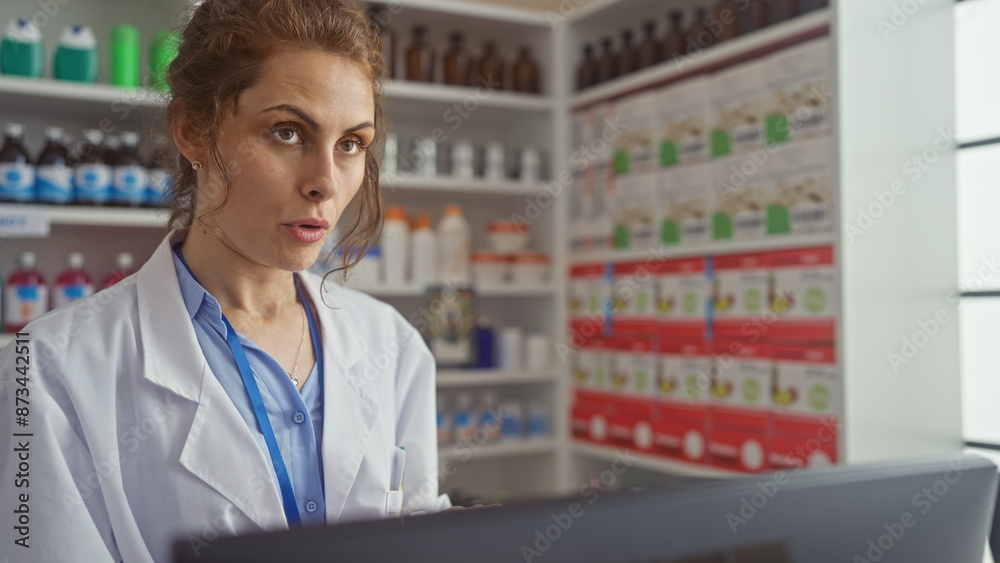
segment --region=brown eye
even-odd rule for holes
[[[354,154],[359,153],[362,147],[359,142],[355,140],[342,141],[341,145],[344,151],[349,154]]]
[[[297,130],[288,127],[276,129],[273,133],[273,136],[280,141],[284,143],[291,144],[297,143],[299,140],[299,134]]]

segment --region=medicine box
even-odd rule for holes
[[[766,86],[764,61],[758,60],[735,65],[711,75],[711,101],[713,116],[710,137],[710,151],[713,158],[733,154],[742,154],[751,149],[763,146],[765,109],[768,93]]]
[[[821,38],[797,45],[777,52],[764,60],[768,94],[766,125],[766,144],[774,144],[792,140],[796,141],[829,135],[831,120],[830,108],[831,102],[829,67],[831,55],[829,38]]]
[[[738,154],[721,157],[715,160],[713,168],[714,178],[711,194],[712,236],[713,240],[728,240],[743,241],[761,238],[766,234],[767,197],[770,192],[771,177],[768,171],[771,160],[762,148],[753,155]]]
[[[712,114],[712,107],[710,103],[710,79],[706,76],[699,76],[659,90],[659,122],[661,134],[659,140],[659,163],[661,167],[669,167],[681,164],[685,165],[703,163],[709,159],[709,127]]]
[[[828,232],[833,228],[832,217],[834,187],[831,172],[831,145],[828,137],[782,145],[775,148],[772,158],[770,190],[767,200],[767,230],[769,234]]]
[[[712,303],[712,283],[707,271],[705,259],[700,257],[665,261],[654,276],[656,301],[656,318],[658,329],[663,339],[701,339],[706,337],[707,321]]]
[[[621,129],[615,140],[614,166],[616,174],[621,175],[650,172],[657,168],[657,146],[659,126],[659,92],[654,90],[632,95],[616,102],[616,113]]]
[[[839,305],[837,279],[833,261],[833,247],[823,246],[770,253],[768,259],[773,275],[773,287],[770,306],[775,315],[767,336],[772,340],[785,342],[832,343],[835,337],[835,321]]]
[[[714,292],[714,309],[713,330],[716,337],[724,340],[745,339],[747,344],[755,344],[769,329],[769,317],[773,316],[768,309],[771,283],[771,275],[769,269],[769,258],[767,254],[757,253],[753,254],[725,255],[713,258]]]
[[[650,249],[656,244],[658,197],[657,183],[658,175],[651,173],[637,173],[618,177],[615,181],[614,204],[614,248],[619,249]]]
[[[656,308],[656,279],[647,261],[634,261],[614,264],[614,282],[613,289],[614,309],[612,321],[615,332],[628,331],[651,332],[654,328],[657,319]]]
[[[680,245],[689,246],[706,244],[710,239],[710,230],[709,201],[713,177],[713,166],[709,163],[698,165],[677,167],[664,170],[659,174],[660,242],[664,245]]]
[[[771,391],[774,380],[774,365],[769,347],[762,345],[751,345],[735,341],[716,341],[713,346],[713,362],[711,368],[711,409],[714,425],[754,429],[765,433],[771,425]]]

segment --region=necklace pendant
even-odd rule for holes
[[[299,382],[297,378],[295,377],[291,377],[291,380],[293,384],[297,389],[299,385]]]

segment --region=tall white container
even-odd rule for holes
[[[438,266],[437,237],[433,229],[429,215],[422,212],[418,217],[411,237],[412,245],[412,274],[413,282],[421,287],[438,282]]]
[[[386,208],[386,216],[381,237],[381,243],[384,277],[384,283],[391,286],[403,285],[408,279],[409,240],[410,236],[409,225],[404,209],[396,204]]]
[[[454,204],[449,204],[445,209],[444,217],[438,225],[438,241],[440,272],[443,282],[464,285],[471,283],[471,228],[463,213],[461,206]]]

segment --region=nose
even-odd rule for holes
[[[302,186],[303,195],[310,199],[317,201],[323,201],[333,198],[337,191],[341,179],[333,150],[315,150],[304,162],[305,181]]]

